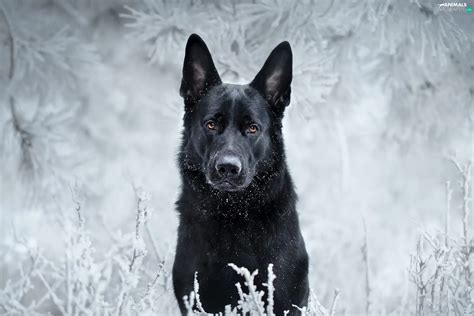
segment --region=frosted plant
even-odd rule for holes
[[[225,312],[216,315],[229,316],[245,315],[268,316],[276,316],[273,311],[274,303],[274,294],[275,289],[273,283],[277,277],[273,272],[273,264],[269,264],[267,270],[267,282],[263,284],[267,291],[258,290],[255,282],[255,278],[258,274],[258,269],[251,273],[246,267],[239,267],[229,262],[229,267],[233,269],[237,274],[242,276],[244,280],[244,284],[236,283],[236,290],[239,296],[238,304],[233,308],[229,305],[225,307]],[[334,315],[339,294],[339,290],[336,290],[332,305],[330,309],[326,309],[318,300],[313,291],[311,289],[308,305],[304,307],[292,306],[301,311],[302,315],[309,316],[330,316]],[[194,285],[193,290],[190,295],[183,298],[189,315],[213,315],[205,311],[200,300],[198,276],[197,271],[194,276]],[[266,295],[266,299],[262,298]],[[285,316],[288,312],[288,311],[285,312]]]
[[[472,182],[471,161],[463,165],[456,158],[450,158],[461,178],[460,182],[462,219],[462,231],[460,235],[456,235],[456,231],[451,230],[452,203],[453,191],[449,180],[446,184],[446,212],[444,232],[435,235],[427,231],[423,231],[417,242],[416,253],[412,254],[410,268],[411,280],[416,286],[416,315],[441,314],[468,315],[473,313],[474,309],[473,295],[474,241],[471,230],[471,213],[472,193],[470,189]]]
[[[40,248],[32,248],[27,241],[21,240],[16,241],[16,248],[27,254],[21,262],[18,277],[7,280],[6,286],[0,290],[0,312],[15,315],[19,313],[25,313],[33,315],[50,311],[55,311],[65,315],[129,315],[156,314],[157,301],[163,294],[164,261],[160,262],[157,266],[144,263],[147,251],[143,237],[144,227],[151,210],[148,205],[149,195],[136,188],[136,212],[135,231],[130,234],[115,234],[113,245],[103,255],[99,255],[94,247],[94,243],[83,216],[82,204],[73,189],[74,210],[76,214],[75,222],[61,216],[65,234],[64,257],[59,260],[50,260]],[[21,258],[21,254],[12,253],[16,256]]]
[[[257,315],[262,316],[264,315],[273,316],[273,295],[274,291],[273,282],[275,276],[273,273],[273,266],[271,263],[268,267],[268,279],[266,284],[268,296],[266,310],[265,307],[265,303],[263,299],[264,293],[263,291],[259,291],[254,283],[254,278],[258,273],[258,269],[251,273],[244,267],[238,267],[230,262],[229,267],[244,278],[244,285],[248,293],[245,293],[240,283],[237,283],[236,286],[239,297],[238,305],[233,308],[226,306],[226,312],[223,314],[227,316],[243,314],[246,315]],[[186,307],[189,314],[194,314],[198,315],[203,314],[207,315],[200,300],[199,290],[198,275],[199,274],[195,273],[194,284],[194,288],[188,297],[184,298]]]
[[[252,315],[264,315],[265,310],[264,306],[263,297],[264,293],[263,291],[259,291],[254,283],[254,278],[258,273],[258,269],[251,273],[244,267],[238,267],[232,263],[228,265],[238,274],[244,277],[245,283],[246,288],[248,289],[248,293],[243,292],[241,284],[239,283],[236,284],[240,299],[239,300],[239,306],[244,314],[248,313]],[[272,294],[273,292],[273,285],[270,281],[273,277],[268,281],[267,287],[272,288]],[[272,272],[272,267],[270,264],[268,270]],[[267,303],[271,306],[273,306],[273,302]]]

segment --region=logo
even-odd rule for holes
[[[438,9],[441,13],[441,11],[448,12],[460,12],[464,11],[469,14],[470,13],[472,13],[472,7],[467,5],[467,3],[463,2],[446,2],[438,4]]]

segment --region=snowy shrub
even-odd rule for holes
[[[10,315],[24,314],[33,315],[54,311],[64,315],[153,315],[164,310],[159,307],[164,303],[160,299],[164,292],[172,290],[167,288],[170,274],[165,268],[165,261],[146,266],[144,262],[148,254],[144,233],[150,213],[148,194],[135,188],[136,196],[136,212],[135,229],[132,233],[114,235],[114,245],[103,254],[97,254],[81,210],[81,205],[74,197],[76,221],[65,220],[63,224],[66,243],[64,257],[57,261],[46,256],[40,247],[33,248],[20,238],[14,245],[17,251],[25,253],[24,261],[20,262],[19,269],[15,278],[7,280],[5,287],[0,290],[0,312]],[[228,306],[224,315],[264,315],[273,316],[273,281],[276,277],[273,273],[273,265],[268,265],[267,294],[267,302],[263,300],[264,292],[257,290],[254,279],[258,271],[251,273],[244,267],[238,267],[230,262],[229,266],[244,279],[244,285],[236,284],[236,289],[240,298],[236,307],[232,308]],[[189,315],[207,315],[200,301],[198,277],[196,272],[194,283],[194,289],[188,297],[184,297]],[[333,315],[336,305],[337,293],[334,300],[330,313],[319,303],[312,292],[309,307],[297,307],[306,315]]]
[[[143,239],[147,221],[151,210],[147,204],[148,199],[147,194],[137,189],[135,231],[126,234],[116,233],[112,247],[103,253],[98,254],[92,240],[79,202],[75,200],[75,210],[77,217],[75,221],[67,219],[63,220],[65,246],[63,256],[59,258],[48,258],[40,247],[32,248],[20,239],[15,245],[16,250],[27,254],[15,279],[8,280],[6,285],[0,292],[0,308],[2,312],[10,315],[23,314],[33,315],[53,311],[66,315],[140,315],[144,313],[153,314],[158,299],[166,289],[168,274],[164,269],[165,262],[157,260],[150,267],[143,263],[148,253]]]
[[[273,311],[274,301],[274,291],[273,282],[276,277],[273,272],[273,264],[268,265],[267,282],[263,284],[267,289],[266,293],[263,291],[259,291],[254,283],[254,278],[258,273],[258,269],[251,273],[244,267],[239,267],[229,262],[229,266],[238,274],[244,277],[244,287],[239,283],[235,284],[239,295],[238,305],[232,308],[230,305],[226,306],[224,313],[218,315],[229,316],[246,315],[271,316],[275,316]],[[330,316],[334,315],[339,294],[339,290],[336,290],[330,310],[324,308],[318,300],[313,291],[311,291],[309,298],[308,306],[301,307],[297,306],[292,306],[300,311],[303,316]],[[186,307],[189,315],[210,315],[204,309],[200,300],[198,276],[196,272],[194,280],[194,288],[190,295],[184,298]],[[262,297],[266,294],[267,296],[266,302]]]
[[[462,233],[450,230],[453,225],[450,220],[453,209],[451,205],[453,191],[450,181],[446,182],[446,214],[444,231],[435,234],[423,231],[418,240],[416,247],[416,251],[411,257],[410,273],[412,282],[416,285],[416,315],[445,315],[449,314],[460,315],[469,315],[474,313],[474,270],[474,240],[471,223],[472,187],[472,166],[470,161],[463,165],[453,158],[452,161],[461,179],[459,183],[462,205],[453,210],[462,209]]]

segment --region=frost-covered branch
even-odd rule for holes
[[[238,274],[244,277],[246,287],[248,288],[249,294],[245,294],[241,293],[241,301],[238,301],[240,305],[244,306],[243,313],[250,311],[256,311],[259,316],[264,316],[264,304],[262,298],[265,292],[259,291],[254,283],[255,276],[258,274],[258,269],[251,273],[244,267],[238,267],[234,264],[230,263],[228,265]]]
[[[365,271],[365,281],[366,303],[366,315],[370,315],[370,306],[371,302],[370,299],[371,291],[369,275],[369,261],[368,240],[368,236],[366,224],[365,219],[363,219],[364,239],[362,248],[361,248]]]
[[[146,204],[150,196],[140,191],[137,196],[137,214],[134,233],[117,236],[112,247],[102,254],[98,253],[95,248],[97,246],[88,229],[81,202],[77,195],[77,185],[71,189],[74,214],[73,221],[65,219],[63,223],[65,235],[64,256],[61,260],[50,260],[39,250],[32,251],[26,241],[18,241],[18,245],[27,250],[28,255],[20,266],[19,279],[7,281],[6,287],[0,291],[0,311],[14,314],[20,312],[33,315],[44,312],[48,306],[55,306],[55,310],[65,315],[109,315],[113,313],[127,315],[134,314],[139,315],[143,312],[156,313],[156,303],[167,287],[161,283],[166,273],[164,261],[160,262],[157,270],[154,264],[149,264],[143,260],[147,250],[141,234],[151,208]],[[29,299],[34,290],[34,299]],[[133,254],[131,257],[127,255],[131,250]],[[25,271],[26,264],[30,267]]]
[[[8,42],[9,52],[8,78],[10,87],[9,88],[8,99],[12,123],[15,130],[19,135],[22,152],[22,164],[31,167],[32,159],[30,150],[31,148],[32,136],[30,132],[23,128],[17,113],[16,106],[16,101],[11,89],[15,75],[15,69],[16,45],[12,25],[5,8],[4,4],[0,1],[0,13],[2,16],[6,27]]]
[[[462,232],[459,238],[453,235],[454,231],[450,228],[451,214],[451,204],[453,197],[453,192],[449,180],[445,186],[445,223],[444,232],[436,236],[423,230],[417,244],[416,254],[412,256],[412,262],[410,270],[411,280],[417,286],[416,309],[418,315],[429,313],[436,314],[446,314],[465,315],[473,312],[472,289],[472,262],[471,258],[473,251],[472,240],[470,240],[469,221],[471,198],[470,194],[471,172],[471,163],[467,162],[464,166],[456,159],[451,157],[450,161],[454,165],[458,174],[461,178],[460,187],[462,202]],[[428,247],[423,244],[426,240]]]

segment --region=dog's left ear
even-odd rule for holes
[[[270,54],[262,68],[250,84],[250,86],[258,90],[271,106],[274,106],[282,110],[289,104],[290,100],[292,73],[292,53],[290,44],[286,41],[279,44]]]
[[[199,35],[193,33],[189,38],[186,45],[185,57],[183,67],[183,75],[180,90],[180,95],[184,98],[186,103],[193,103],[199,100],[200,97],[205,94],[208,89],[216,85],[221,84],[221,80],[216,69],[210,53],[205,43]]]

